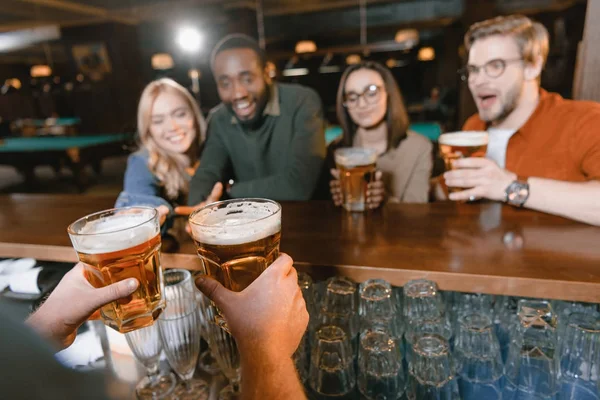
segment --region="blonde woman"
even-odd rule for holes
[[[161,223],[165,221],[166,217],[174,214],[174,207],[187,204],[187,197],[189,189],[189,182],[199,164],[200,155],[206,134],[206,123],[195,100],[186,89],[171,79],[164,78],[149,83],[142,93],[138,107],[137,120],[139,138],[141,146],[139,150],[129,156],[124,182],[124,188],[116,202],[117,207],[140,205],[156,207],[161,215]],[[208,201],[219,200],[223,186],[218,182]]]

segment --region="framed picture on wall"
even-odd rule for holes
[[[104,75],[110,73],[112,69],[110,60],[106,46],[104,43],[93,43],[89,44],[77,45],[72,46],[72,54],[78,69],[83,74],[87,76],[91,79],[97,81],[102,79]]]

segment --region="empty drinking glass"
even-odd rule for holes
[[[489,295],[483,294],[452,292],[452,303],[450,307],[450,312],[449,312],[452,323],[458,331],[458,326],[462,317],[468,314],[477,313],[488,315],[492,315],[493,309],[493,297]]]
[[[325,326],[318,329],[315,334],[315,341],[311,355],[309,374],[309,386],[318,396],[334,396],[338,399],[343,399],[352,396],[356,382],[356,377],[352,351],[349,338],[345,330],[336,326]]]
[[[405,329],[405,357],[409,363],[411,359],[414,345],[417,338],[425,334],[434,334],[439,335],[449,342],[452,336],[452,329],[445,312],[445,307],[444,300],[435,282],[427,280],[414,280],[408,282],[403,288],[404,297],[403,310]]]
[[[160,354],[162,350],[162,344],[157,324],[154,324],[147,327],[132,331],[125,334],[126,339],[135,357],[146,369],[147,376],[142,379],[136,387],[137,399],[160,399],[169,395],[175,387],[176,381],[174,374],[170,373],[161,374],[159,370],[159,364]]]
[[[332,277],[327,282],[326,289],[322,301],[322,307],[329,312],[342,314],[355,315],[357,310],[356,301],[356,284],[351,279],[344,277]]]
[[[158,321],[164,350],[170,365],[183,381],[175,390],[175,394],[179,400],[188,399],[194,399],[199,400],[208,399],[209,392],[207,383],[201,379],[193,379],[200,349],[200,327],[195,288],[190,272],[186,270],[175,269],[164,272],[166,307]]]
[[[350,279],[343,277],[335,277],[328,279],[325,292],[323,295],[322,305],[319,313],[318,320],[312,328],[312,335],[311,342],[313,346],[317,342],[313,335],[322,327],[333,326],[337,326],[345,330],[353,348],[356,349],[359,324],[357,313],[356,298],[356,284]]]
[[[364,282],[359,285],[359,316],[361,320],[384,318],[391,318],[396,312],[396,307],[391,285],[387,281],[380,279],[371,279]]]
[[[458,372],[460,393],[463,400],[502,400],[502,395],[501,379],[503,374],[503,365],[500,352],[500,348],[491,319],[485,314],[474,313],[466,315],[460,320],[455,341],[454,355]]]
[[[219,395],[220,400],[234,399],[240,395],[240,383],[241,379],[240,366],[240,357],[236,342],[232,335],[214,322],[207,324],[208,340],[209,346],[215,358],[223,373],[229,381],[228,385],[222,389]],[[218,314],[215,307],[211,305],[207,309],[210,320],[215,322],[214,318]]]
[[[518,304],[518,312],[519,322],[512,336],[507,361],[505,367],[505,375],[506,381],[503,396],[503,400],[511,400],[556,399],[557,389],[558,355],[556,337],[557,320],[551,305],[547,301],[529,300],[520,300]]]
[[[450,353],[448,341],[439,335],[422,335],[415,341],[413,358],[409,367],[409,384],[406,397],[410,400],[458,400],[460,399],[453,361]]]
[[[445,313],[444,302],[436,283],[432,281],[422,279],[410,281],[403,287],[403,295],[404,305],[403,314],[407,323],[417,320],[425,319],[434,319],[438,318]]]
[[[600,371],[600,319],[597,314],[593,313],[588,314],[572,313],[569,318],[561,348],[560,365],[561,371],[559,400],[600,400],[598,386]]]
[[[198,290],[196,290],[196,299],[198,303],[198,310],[201,336],[208,342],[208,333],[207,329],[208,324],[213,322],[208,314],[208,308],[210,305],[210,300]],[[198,360],[198,367],[209,374],[214,375],[218,374],[220,371],[218,364],[212,354],[210,347],[201,353]]]
[[[400,398],[404,394],[405,384],[401,353],[392,337],[386,332],[377,329],[364,331],[360,336],[358,360],[358,386],[361,393],[369,400],[395,400]]]
[[[298,272],[298,284],[301,289],[306,305],[307,310],[311,319],[317,311],[316,302],[316,296],[312,278],[306,273],[302,272]]]
[[[514,332],[518,323],[518,314],[517,310],[518,302],[517,298],[509,296],[496,296],[494,303],[494,309],[493,313],[494,317],[494,324],[496,333],[500,345],[501,355],[504,363],[507,359],[511,332]]]

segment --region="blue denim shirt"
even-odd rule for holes
[[[169,214],[161,229],[163,235],[172,225],[172,218],[174,214],[173,205],[168,200],[163,197],[163,191],[156,176],[152,174],[148,167],[149,152],[145,149],[141,149],[129,156],[126,170],[124,178],[124,188],[116,200],[115,207],[142,206],[156,207],[163,205],[169,208]]]

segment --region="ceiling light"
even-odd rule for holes
[[[402,29],[398,30],[394,38],[395,42],[404,44],[406,48],[410,48],[415,46],[419,41],[419,32],[415,29]]]
[[[346,57],[346,62],[348,65],[352,65],[357,64],[361,62],[361,58],[360,55],[356,54],[351,54]]]
[[[43,77],[47,77],[51,75],[52,73],[52,69],[47,65],[35,65],[31,68],[30,73],[30,75],[35,78]]]
[[[310,74],[308,68],[292,68],[290,69],[284,69],[282,73],[283,75],[284,76],[289,77],[302,76]]]
[[[424,47],[420,49],[419,48],[418,56],[418,60],[421,61],[430,61],[435,59],[435,50],[431,47]]]
[[[323,74],[330,73],[334,73],[342,71],[340,67],[335,65],[330,65],[332,66],[323,66],[319,67],[319,72]]]
[[[186,27],[181,29],[178,33],[177,38],[177,42],[182,49],[187,52],[192,53],[198,52],[200,50],[202,42],[202,37],[199,31],[190,27]]]
[[[316,44],[314,41],[308,40],[298,41],[295,47],[295,52],[298,54],[311,53],[316,52],[317,48]]]
[[[197,69],[191,69],[188,71],[188,75],[190,79],[200,79],[201,75],[200,71]]]
[[[152,56],[151,62],[153,70],[166,70],[170,69],[174,67],[174,63],[173,59],[170,54],[166,53],[157,53]]]

